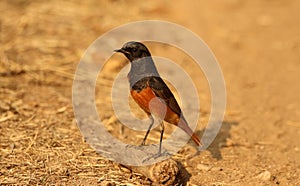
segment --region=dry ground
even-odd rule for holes
[[[300,76],[300,12],[300,1],[294,0],[278,1],[263,0],[247,1],[230,0],[205,2],[199,1],[153,1],[145,3],[130,1],[49,1],[7,0],[0,2],[1,47],[0,80],[0,184],[73,184],[79,185],[111,183],[129,185],[143,184],[148,186],[152,182],[141,175],[131,172],[115,163],[109,161],[95,153],[89,145],[84,143],[75,122],[72,108],[71,95],[72,79],[77,65],[86,48],[98,37],[110,29],[127,22],[148,19],[163,19],[180,24],[192,30],[204,39],[216,55],[224,74],[227,88],[227,111],[221,131],[209,149],[194,157],[188,157],[195,152],[191,142],[179,152],[178,157],[190,175],[188,185],[300,185],[299,177],[300,173],[300,88],[298,83]],[[207,121],[209,110],[209,90],[204,86],[199,88],[200,96],[203,100],[203,117],[200,122]]]

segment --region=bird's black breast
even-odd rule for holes
[[[146,88],[147,84],[151,78],[152,77],[159,77],[159,74],[157,70],[151,57],[146,57],[132,61],[131,62],[131,68],[128,75],[128,79],[130,84],[130,88],[137,91],[141,91],[142,89]]]

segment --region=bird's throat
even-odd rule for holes
[[[146,77],[156,76],[159,77],[159,74],[157,70],[151,57],[145,57],[147,58],[143,58],[135,60],[131,62],[131,68],[128,74],[129,84],[130,82],[130,88],[132,89],[133,86],[139,81],[145,78]]]

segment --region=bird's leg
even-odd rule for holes
[[[159,147],[158,153],[155,154],[150,156],[142,161],[145,162],[151,159],[155,159],[158,158],[162,156],[170,156],[171,154],[166,151],[162,153],[161,154],[162,148],[162,142],[164,131],[164,124],[162,120],[160,123],[162,129],[161,132]]]
[[[162,142],[164,131],[164,125],[163,121],[160,122],[161,128],[161,133],[159,147],[158,155],[160,155],[161,154]]]
[[[141,144],[141,145],[145,145],[146,140],[151,129],[154,123],[154,119],[152,115],[150,115],[150,118],[151,122],[146,133],[144,138]]]

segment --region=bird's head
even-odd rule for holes
[[[125,43],[121,49],[114,50],[115,52],[119,52],[124,54],[130,61],[131,62],[140,58],[152,56],[151,55],[149,51],[145,45],[139,42],[136,42],[133,41]]]

